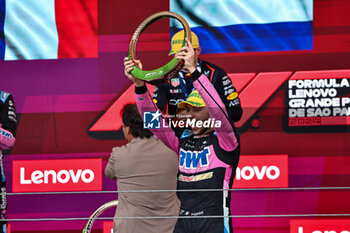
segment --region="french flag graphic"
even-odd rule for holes
[[[73,58],[88,57],[97,57],[97,0],[0,0],[0,60],[39,59]]]
[[[193,32],[195,32],[199,38],[199,42],[202,49],[202,53],[219,53],[242,52],[258,52],[300,50],[311,50],[313,47],[312,27],[313,19],[313,0],[204,0],[191,1],[187,0],[170,0],[170,10],[183,16],[189,24]],[[182,25],[179,21],[172,19],[171,22],[172,33],[176,32],[182,29]]]

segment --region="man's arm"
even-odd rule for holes
[[[118,148],[113,148],[106,167],[104,171],[105,174],[107,178],[112,179],[116,179],[116,174],[115,167],[116,157],[118,153]]]
[[[221,148],[227,151],[232,151],[238,148],[238,141],[236,137],[233,129],[228,118],[226,117],[227,113],[224,105],[214,87],[206,76],[198,71],[195,63],[194,54],[194,50],[189,40],[186,38],[187,45],[181,48],[180,52],[175,55],[176,58],[184,60],[184,69],[188,70],[191,74],[190,81],[192,81],[195,88],[199,93],[203,99],[205,103],[209,113],[210,117],[222,122],[221,123],[220,127],[215,125],[214,126],[218,139],[219,144]]]
[[[128,57],[124,57],[124,74],[134,83],[135,87],[135,91],[136,103],[138,107],[140,113],[144,121],[144,112],[147,111],[157,112],[157,109],[160,112],[153,102],[145,84],[145,82],[141,80],[134,77],[131,72],[135,65],[142,69],[142,63],[138,60],[131,61]],[[159,129],[150,129],[151,132],[168,147],[178,154],[179,150],[179,141],[171,127],[167,127],[166,121],[164,126],[161,121]]]
[[[16,112],[13,97],[8,93],[1,91],[0,94],[0,149],[9,149],[14,146],[16,139],[15,140],[17,125]]]
[[[164,122],[160,122],[160,128],[156,129],[149,129],[152,133],[168,147],[178,154],[179,150],[179,140],[175,133],[172,129],[167,123],[165,120]],[[152,101],[149,93],[145,84],[142,86],[135,86],[135,91],[136,103],[143,119],[144,121],[144,112],[148,111],[149,112],[155,112],[159,111],[160,114],[159,110]],[[164,123],[165,125],[161,124]]]

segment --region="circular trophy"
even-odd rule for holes
[[[149,25],[158,20],[164,18],[173,18],[179,20],[182,25],[184,29],[184,37],[182,46],[185,46],[186,42],[185,41],[186,36],[191,42],[191,32],[190,28],[188,24],[182,16],[173,12],[167,11],[162,11],[151,15],[142,22],[138,27],[134,33],[130,42],[128,53],[128,57],[132,60],[137,60],[135,55],[136,51],[136,44],[138,39],[141,34]],[[183,67],[183,61],[179,60],[174,57],[172,60],[163,66],[157,69],[151,70],[141,70],[135,66],[131,73],[137,78],[145,81],[152,84],[156,84],[170,79],[176,75]]]

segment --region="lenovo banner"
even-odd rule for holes
[[[13,161],[13,192],[39,192],[62,191],[89,191],[96,190],[94,191],[102,190],[102,159],[70,159],[68,160],[37,160]]]
[[[113,233],[113,221],[109,221],[107,222],[103,222],[103,233]]]
[[[236,176],[233,184],[233,188],[283,188],[288,187],[288,155],[246,155],[240,157],[239,165],[236,171]]]
[[[290,233],[350,233],[350,219],[345,220],[335,219],[325,219],[321,220],[291,220],[290,223]]]

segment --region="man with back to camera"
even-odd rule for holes
[[[0,162],[1,182],[0,180],[1,198],[0,203],[1,219],[3,220],[7,219],[7,209],[6,186],[6,180],[4,175],[3,166],[3,156],[2,151],[10,149],[14,146],[16,139],[15,140],[17,126],[16,111],[14,102],[13,98],[11,94],[4,91],[0,91]],[[7,221],[0,221],[0,233],[7,233]]]
[[[202,124],[191,125],[191,130],[184,130],[181,136],[177,136],[173,130],[169,129],[166,122],[157,129],[150,129],[164,144],[178,154],[179,158],[178,195],[181,202],[180,216],[193,216],[193,218],[179,218],[173,233],[233,233],[232,220],[227,216],[231,215],[231,194],[227,189],[231,188],[238,164],[240,152],[239,137],[229,119],[224,105],[220,97],[206,75],[200,73],[195,60],[195,51],[186,37],[186,44],[175,57],[184,61],[184,69],[191,74],[189,80],[196,90],[191,92],[186,100],[179,103],[178,107],[183,108],[184,114],[190,117],[183,122],[193,120]],[[142,63],[138,60],[131,61],[127,56],[124,60],[124,73],[135,84],[135,95],[138,108],[143,113],[147,111],[156,112],[158,108],[153,103],[144,81],[136,78],[130,73],[136,64],[142,70]],[[206,125],[202,122],[210,120],[214,119],[222,124]],[[220,189],[223,191],[193,191],[196,189]],[[212,216],[220,216],[215,218]]]
[[[229,117],[232,122],[236,122],[239,121],[242,115],[242,110],[238,96],[238,94],[226,72],[221,68],[204,60],[200,60],[198,57],[201,52],[201,49],[197,35],[192,31],[192,45],[195,52],[194,56],[198,71],[207,76],[210,81],[214,86],[226,108]],[[165,82],[156,86],[153,95],[153,100],[161,111],[165,113],[168,106],[168,111],[169,115],[174,116],[177,114],[177,106],[179,102],[186,100],[193,89],[193,85],[189,80],[190,74],[183,70],[174,77],[169,80],[169,82]],[[184,36],[184,30],[178,32],[172,37],[171,44],[172,48],[169,55],[177,54],[181,48]]]
[[[121,147],[114,147],[108,163],[105,169],[105,175],[111,179],[117,179],[118,191],[141,190],[176,190],[178,166],[178,158],[176,154],[168,148],[160,141],[154,137],[152,133],[148,130],[143,128],[143,121],[135,104],[128,104],[122,109],[123,132],[128,144]],[[114,233],[173,233],[177,218],[143,219],[118,219],[118,217],[147,217],[178,216],[180,203],[178,199],[175,191],[172,192],[131,192],[119,193],[118,196],[119,203],[116,212],[114,222]]]

